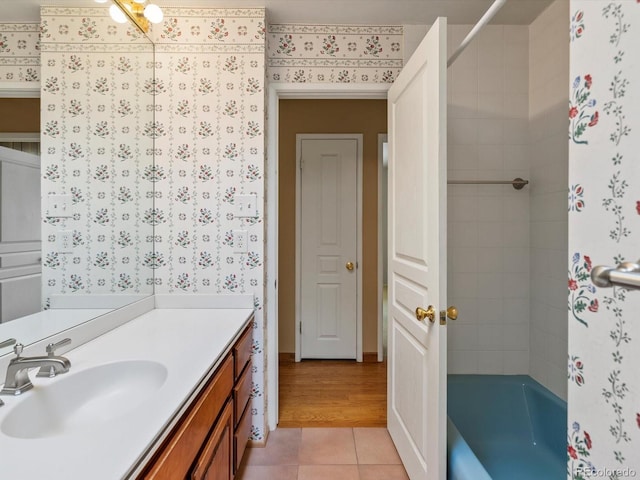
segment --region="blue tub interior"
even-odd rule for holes
[[[449,480],[512,480],[553,480],[566,478],[566,403],[528,376],[520,375],[509,376],[489,375],[448,375],[449,456]]]

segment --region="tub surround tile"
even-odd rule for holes
[[[504,372],[503,365],[503,351],[478,351],[478,374],[501,374]]]
[[[478,351],[455,350],[450,348],[448,351],[448,368],[449,372],[455,372],[458,374],[474,374],[478,373]]]
[[[531,184],[519,192],[507,185],[452,185],[448,192],[448,251],[458,255],[450,264],[449,299],[464,299],[464,305],[458,305],[462,319],[468,311],[474,311],[473,320],[449,325],[449,373],[528,373],[529,327],[530,244],[530,194],[535,185]],[[476,90],[464,82],[477,78],[476,117],[470,115],[454,104],[449,111],[448,145],[453,158],[447,170],[450,178],[483,180],[523,178],[530,179],[529,110],[530,101],[529,62],[529,28],[525,26],[509,26],[489,25],[469,45],[463,64],[459,58],[451,69],[450,89],[454,92],[450,100],[455,104],[460,98],[455,95],[461,90],[475,94]],[[449,38],[452,42],[469,30],[469,26],[451,26]],[[475,250],[478,258],[469,262],[464,255]],[[466,79],[455,77],[466,74]],[[514,338],[521,332],[523,338]]]
[[[529,358],[528,345],[525,350],[519,351],[503,351],[504,371],[504,375],[518,375],[522,374],[527,375],[529,374]]]

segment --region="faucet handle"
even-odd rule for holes
[[[48,356],[54,356],[55,350],[61,347],[71,344],[71,340],[70,338],[66,338],[56,343],[51,343],[47,345],[46,350]]]
[[[3,348],[11,346],[15,344],[16,343],[16,339],[14,338],[10,338],[6,340],[1,342],[0,343],[0,348]]]
[[[15,354],[16,354],[16,358],[20,358],[21,353],[23,352],[24,346],[23,344],[19,343],[18,343],[14,345],[13,349]]]
[[[55,350],[59,348],[71,344],[71,338],[66,338],[56,343],[51,343],[47,345],[46,350],[48,357],[55,357]],[[56,369],[52,366],[42,366],[36,375],[38,377],[42,377],[51,378],[56,376]]]

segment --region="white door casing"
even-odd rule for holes
[[[431,28],[390,89],[388,97],[389,139],[389,184],[388,188],[389,244],[388,417],[388,429],[411,480],[445,480],[446,474],[446,325],[441,325],[437,312],[446,307],[446,118],[447,104],[446,79],[447,25],[446,18],[439,18]],[[436,309],[435,322],[416,320],[416,307],[426,308],[432,304]]]
[[[278,358],[279,350],[278,343],[279,321],[278,315],[279,307],[277,302],[278,292],[278,230],[279,222],[277,197],[279,189],[278,164],[279,100],[287,98],[346,99],[356,98],[371,99],[386,99],[389,84],[373,83],[300,83],[285,82],[270,84],[267,92],[269,114],[267,120],[267,158],[265,179],[267,187],[267,197],[271,199],[266,205],[267,218],[272,219],[266,223],[266,233],[267,254],[265,259],[266,275],[266,298],[272,299],[264,306],[267,322],[266,336],[267,376],[266,395],[269,400],[267,404],[267,422],[269,430],[274,430],[278,423],[278,379],[279,375]],[[296,334],[296,359],[299,360],[299,336]],[[361,360],[361,349],[357,352]]]
[[[361,297],[359,293],[358,244],[360,223],[359,200],[359,169],[362,145],[362,135],[302,135],[297,135],[300,182],[299,180],[299,284],[298,320],[300,343],[299,358],[332,358],[359,359],[361,327],[359,302]]]

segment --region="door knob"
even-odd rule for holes
[[[440,325],[446,325],[446,318],[449,318],[451,320],[456,320],[458,317],[458,311],[456,307],[454,306],[449,306],[446,311],[444,310],[440,311]]]
[[[415,311],[416,317],[419,321],[423,321],[426,318],[428,318],[430,322],[434,323],[436,313],[435,308],[431,305],[429,305],[428,309],[424,309],[420,307],[417,307]]]
[[[347,262],[346,265],[346,269],[350,271],[353,271],[354,269],[354,263],[352,262]]]

